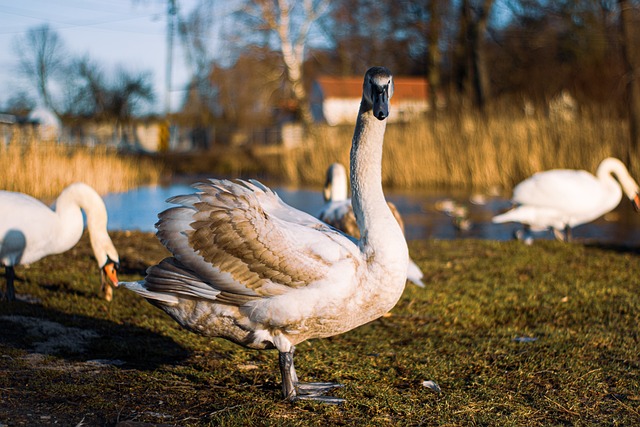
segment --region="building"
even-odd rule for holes
[[[362,76],[346,77],[320,76],[313,83],[310,97],[312,113],[315,121],[321,123],[326,123],[330,125],[349,124],[354,124],[362,95]],[[394,91],[391,101],[391,112],[389,118],[389,122],[405,122],[421,116],[430,109],[429,99],[430,95],[426,79],[417,77],[394,77]]]

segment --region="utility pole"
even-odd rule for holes
[[[173,51],[173,44],[174,26],[175,16],[177,12],[176,4],[176,0],[168,0],[167,17],[166,61],[165,82],[165,98],[164,103],[165,117],[169,115],[171,111],[171,97],[172,75]]]

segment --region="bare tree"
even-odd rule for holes
[[[437,110],[438,95],[441,85],[441,54],[439,45],[442,25],[441,1],[431,0],[428,5],[429,21],[426,38],[427,38],[427,81],[430,87],[431,96],[432,112],[435,114]]]
[[[483,0],[476,10],[476,19],[474,27],[475,28],[473,41],[474,45],[472,50],[473,54],[474,84],[475,100],[482,109],[489,98],[491,97],[491,86],[487,61],[486,44],[486,39],[489,16],[494,0]]]
[[[470,0],[462,0],[460,4],[459,36],[457,45],[455,49],[456,73],[455,77],[457,86],[460,93],[471,97],[478,108],[482,109],[490,95],[490,87],[489,74],[486,55],[485,40],[489,14],[494,0],[483,0],[476,5]]]
[[[3,107],[3,110],[13,114],[20,115],[26,115],[32,110],[36,107],[36,102],[27,92],[22,90],[18,90],[10,94],[9,98],[8,98]]]
[[[632,1],[628,0],[619,0],[620,14],[620,21],[622,33],[623,56],[625,67],[625,83],[627,88],[626,95],[630,135],[630,141],[627,152],[627,164],[630,164],[631,160],[636,158],[640,144],[640,86],[638,80],[640,76],[637,71],[640,66],[640,59],[637,47],[634,42],[635,38],[635,24],[638,10],[633,7]],[[630,167],[637,167],[637,165],[630,165]]]
[[[215,99],[215,91],[210,78],[214,61],[214,56],[209,42],[214,23],[214,0],[201,0],[185,18],[178,12],[178,30],[186,58],[186,63],[191,69],[191,78],[182,113],[187,114],[192,124],[203,125],[212,119]]]
[[[18,57],[21,70],[25,75],[34,85],[42,102],[47,107],[57,112],[52,100],[52,96],[50,92],[50,82],[58,73],[64,69],[65,59],[65,51],[62,40],[56,32],[47,24],[30,29],[24,36],[17,38],[14,43],[14,49]]]
[[[291,88],[291,94],[297,104],[301,122],[307,125],[312,122],[312,116],[307,91],[304,85],[303,66],[309,33],[313,23],[326,13],[329,5],[329,0],[304,0],[300,3],[293,0],[256,0],[248,2],[243,12],[257,22],[257,28],[264,30],[268,33],[275,35],[284,66],[285,76]]]
[[[95,117],[99,119],[112,120],[119,124],[127,122],[139,111],[141,106],[152,101],[154,97],[151,74],[150,72],[133,72],[120,67],[116,70],[113,77],[109,78],[105,73],[99,63],[86,56],[72,62],[72,64],[68,69],[69,79],[68,84],[70,88],[67,103],[70,114]]]

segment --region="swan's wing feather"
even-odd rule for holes
[[[194,194],[172,198],[172,202],[179,202],[181,206],[170,208],[159,215],[160,219],[157,225],[159,239],[174,255],[181,267],[191,272],[193,276],[220,292],[215,296],[239,304],[254,297],[278,295],[323,279],[334,264],[346,259],[354,260],[350,265],[355,265],[358,249],[348,238],[309,215],[286,206],[272,190],[256,182],[216,180],[194,186],[200,191]],[[173,291],[180,292],[181,284]],[[150,286],[157,286],[151,279]]]
[[[514,188],[513,201],[518,204],[566,211],[575,210],[579,211],[592,209],[594,205],[599,206],[602,195],[603,187],[597,178],[586,171],[558,169],[537,173],[519,184]]]

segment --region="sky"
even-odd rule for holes
[[[4,105],[11,93],[20,87],[32,91],[31,87],[18,71],[18,60],[14,48],[16,38],[24,35],[29,29],[46,23],[57,32],[72,56],[77,57],[87,54],[104,67],[110,76],[118,65],[130,71],[152,71],[156,99],[153,111],[162,112],[164,108],[165,90],[166,48],[166,0],[0,0],[0,106]],[[174,41],[171,94],[171,108],[174,112],[180,105],[190,74],[184,60],[178,37]],[[179,0],[181,11],[185,15],[195,7],[197,0]]]

